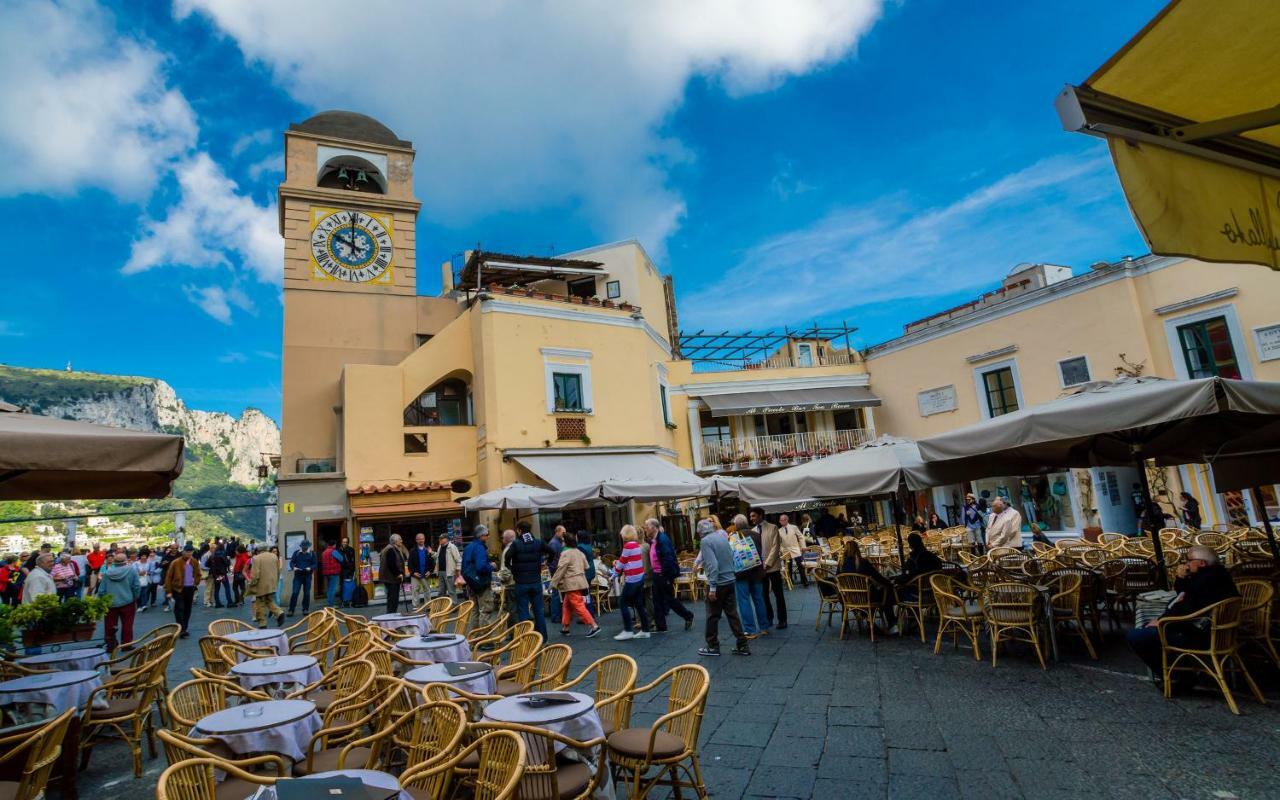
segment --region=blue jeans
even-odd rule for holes
[[[542,586],[540,582],[535,584],[516,584],[514,588],[514,601],[518,621],[534,620],[536,631],[541,633],[545,642],[548,637],[546,622],[543,606]]]
[[[331,607],[336,607],[339,601],[341,586],[341,575],[325,575],[327,604]]]
[[[292,587],[288,610],[290,614],[294,613],[300,595],[304,614],[309,612],[311,596],[311,572],[293,571]]]
[[[735,594],[744,632],[753,635],[769,629],[772,625],[767,622],[767,618],[764,600],[764,589],[762,581],[751,581],[744,579],[736,579],[735,584]]]
[[[633,606],[638,613],[642,630],[647,631],[650,627],[644,596],[644,584],[641,580],[633,583],[624,583],[621,599],[621,612],[624,631],[631,631],[633,624],[630,611]]]

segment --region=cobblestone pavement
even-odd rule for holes
[[[1188,698],[1165,701],[1146,681],[1119,634],[1109,634],[1099,662],[1090,661],[1079,645],[1063,641],[1063,660],[1042,673],[1031,654],[1015,645],[993,670],[986,650],[982,664],[946,643],[939,657],[916,636],[870,642],[864,634],[840,642],[836,628],[815,632],[816,594],[798,587],[787,595],[793,625],[753,642],[753,656],[703,659],[713,678],[700,746],[704,773],[712,797],[887,798],[1206,798],[1213,800],[1280,797],[1273,765],[1280,750],[1280,713],[1241,697],[1242,717],[1231,715],[1221,698],[1204,690]],[[642,683],[675,665],[697,661],[705,606],[696,603],[694,631],[686,632],[674,617],[671,632],[645,640],[614,642],[620,623],[617,611],[604,616],[602,636],[586,640],[579,625],[568,642],[575,650],[571,674],[607,652],[624,651],[637,659]],[[96,748],[90,767],[80,776],[82,798],[104,798],[125,789],[130,797],[151,797],[165,758],[147,759],[143,780],[134,780],[124,746],[112,744]],[[169,669],[174,684],[190,677],[187,667],[201,663],[194,633],[225,612],[199,608],[192,619],[193,638],[181,642]],[[634,723],[647,724],[664,711],[662,697],[636,703]],[[139,616],[139,633],[172,618],[155,608]],[[1278,696],[1276,675],[1260,665],[1254,668],[1270,698]],[[247,620],[248,606],[228,613]],[[551,625],[551,641],[561,641],[557,625]]]

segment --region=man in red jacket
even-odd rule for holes
[[[327,542],[321,557],[321,572],[325,579],[327,601],[330,607],[337,607],[339,602],[339,595],[341,587],[341,580],[342,562],[345,557],[333,542]]]
[[[100,571],[105,563],[106,558],[106,554],[100,550],[100,543],[94,543],[92,550],[86,557],[89,569],[89,574],[86,578],[86,588],[91,593],[96,587]]]

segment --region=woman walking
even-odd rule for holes
[[[633,525],[627,524],[621,529],[620,534],[623,543],[622,552],[614,566],[615,573],[623,576],[624,583],[620,602],[623,626],[623,630],[613,638],[622,641],[635,638],[650,639],[648,613],[645,605],[644,588],[645,571],[643,561],[642,549],[638,542],[637,531]],[[642,629],[638,632],[633,631],[632,608],[639,616]]]
[[[553,589],[561,592],[562,624],[561,633],[565,636],[570,635],[570,626],[571,616],[577,616],[579,620],[588,626],[587,639],[595,636],[601,631],[586,606],[586,598],[590,585],[586,574],[590,565],[586,555],[578,546],[577,536],[567,531],[564,535],[564,546],[554,574],[551,579],[551,585]]]

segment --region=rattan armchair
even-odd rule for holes
[[[1273,584],[1265,580],[1254,578],[1236,581],[1236,585],[1242,598],[1241,625],[1238,635],[1242,645],[1247,644],[1256,645],[1279,668],[1280,660],[1271,631],[1274,607],[1275,589]]]
[[[41,724],[38,728],[12,733],[0,739],[0,770],[9,777],[18,779],[0,781],[0,796],[14,800],[32,800],[43,797],[53,768],[62,753],[64,739],[71,719],[76,713],[74,709],[70,709]]]
[[[93,748],[102,741],[117,737],[124,741],[132,752],[135,778],[142,776],[142,738],[146,735],[151,757],[157,757],[151,707],[162,688],[163,676],[172,651],[168,651],[152,661],[129,670],[124,670],[95,690],[91,695],[82,713],[81,771],[87,767]],[[95,707],[100,701],[103,707]]]
[[[1050,600],[1053,614],[1053,624],[1057,627],[1065,627],[1069,632],[1079,636],[1083,641],[1090,656],[1094,660],[1098,659],[1097,653],[1085,627],[1082,605],[1083,599],[1082,588],[1085,579],[1080,575],[1073,572],[1060,571],[1058,574],[1047,576],[1047,584],[1052,587],[1053,593]]]
[[[513,723],[482,722],[472,726],[477,735],[492,731],[509,731],[520,734],[526,745],[526,763],[516,794],[523,800],[587,800],[595,795],[607,773],[604,767],[604,736],[582,741],[543,728]],[[585,757],[591,764],[578,760],[560,762],[555,754],[561,749],[569,749]],[[601,768],[592,769],[593,763]]]
[[[504,665],[518,664],[533,656],[542,645],[542,635],[534,630],[515,637],[505,645],[488,652],[475,655],[476,660],[488,664],[496,669]]]
[[[171,766],[195,758],[215,758],[231,764],[247,772],[266,777],[265,772],[272,772],[274,777],[286,777],[293,763],[280,754],[266,754],[244,758],[234,757],[222,741],[214,738],[198,738],[180,734],[162,727],[156,732],[164,749],[167,763]],[[235,788],[242,790],[241,797],[248,797],[255,789],[254,785],[228,778],[220,788],[222,795],[233,796]]]
[[[254,630],[252,625],[236,619],[219,619],[211,621],[208,625],[208,633],[214,636],[225,637],[233,633]]]
[[[606,745],[614,780],[626,780],[631,786],[630,797],[634,800],[644,797],[656,786],[668,786],[677,796],[682,788],[693,789],[699,798],[706,798],[707,794],[699,764],[697,746],[710,680],[707,670],[699,665],[692,664],[674,667],[649,684],[632,689],[629,694],[633,697],[647,694],[669,683],[667,711],[648,728],[625,728],[607,736]]]
[[[374,734],[351,742],[344,746],[338,760],[350,767],[352,753],[358,748],[370,748],[373,752],[373,760],[388,769],[423,763],[444,754],[451,754],[459,748],[468,730],[467,712],[456,703],[433,701],[416,705],[391,719]]]
[[[479,721],[482,717],[483,708],[487,703],[502,699],[501,695],[487,695],[471,693],[456,686],[448,683],[437,682],[423,685],[421,692],[427,702],[450,702],[462,707],[470,721]]]
[[[1026,584],[1011,582],[1001,582],[988,585],[982,592],[980,600],[985,621],[989,630],[993,657],[992,665],[997,667],[999,644],[1003,641],[1024,641],[1032,646],[1043,670],[1047,669],[1041,633],[1044,623],[1040,596],[1036,589]]]
[[[227,675],[232,665],[239,660],[231,657],[241,655],[251,658],[276,656],[274,649],[270,647],[255,647],[222,637],[209,635],[198,639],[198,645],[206,671],[221,676]],[[223,647],[227,648],[224,654]]]
[[[450,800],[457,795],[457,767],[468,758],[480,765],[477,771],[469,773],[468,789],[475,800],[508,800],[515,796],[525,769],[527,758],[525,740],[518,734],[511,731],[492,731],[477,739],[458,753],[446,759],[437,759],[411,767],[400,775],[401,787],[422,800]]]
[[[930,583],[939,616],[939,626],[936,636],[934,654],[940,653],[944,632],[952,631],[953,648],[958,646],[958,635],[963,633],[971,643],[975,660],[981,661],[979,635],[983,622],[983,612],[976,599],[978,592],[975,588],[950,575],[936,574],[930,577]]]
[[[825,613],[828,628],[831,624],[832,617],[837,614],[844,616],[843,605],[839,589],[831,572],[824,569],[814,571],[814,579],[818,590],[819,604],[817,616],[815,623],[815,630],[820,630]]]
[[[466,638],[469,644],[473,648],[492,637],[500,636],[508,629],[511,615],[507,612],[502,612],[498,617],[488,624],[476,627],[466,632]]]
[[[919,630],[921,643],[926,643],[926,619],[936,608],[930,580],[936,571],[913,576],[904,582],[895,586],[898,623],[905,634],[907,619],[914,620]]]
[[[323,713],[332,705],[347,698],[362,696],[373,687],[377,670],[369,660],[356,658],[339,662],[318,681],[303,687],[287,695],[287,699],[306,699],[315,703],[318,712]]]
[[[1233,715],[1240,713],[1227,679],[1227,669],[1233,666],[1242,674],[1257,701],[1266,705],[1265,698],[1254,681],[1239,653],[1239,635],[1243,604],[1240,597],[1225,599],[1190,615],[1161,617],[1156,623],[1162,647],[1162,674],[1165,696],[1172,697],[1172,677],[1175,672],[1202,672],[1212,677],[1222,692]],[[1191,622],[1200,617],[1209,619],[1208,640],[1202,647],[1191,644],[1175,644],[1170,641],[1170,626]]]
[[[634,659],[624,654],[611,654],[601,658],[589,665],[576,677],[556,687],[559,690],[567,690],[580,685],[590,677],[594,686],[595,708],[601,719],[606,735],[630,726],[633,703],[632,693],[638,674],[638,667]]]
[[[267,701],[271,699],[268,694],[245,689],[230,681],[219,679],[201,679],[197,678],[180,684],[168,693],[165,700],[171,725],[183,731],[188,731],[204,716],[229,707],[229,700],[234,697],[244,702]]]
[[[310,738],[305,748],[306,758],[294,765],[294,775],[306,775],[342,769],[378,769],[387,753],[386,749],[354,744],[369,735],[387,729],[389,725],[378,726],[385,717],[382,711],[386,704],[395,702],[393,698],[381,697],[369,691],[368,699],[354,698],[332,704],[323,715],[323,727]],[[379,701],[378,705],[371,709],[370,705]]]
[[[338,619],[333,610],[326,607],[306,614],[296,622],[284,628],[283,632],[291,641],[296,637],[303,637],[336,623]]]
[[[836,583],[841,599],[841,619],[840,638],[845,639],[849,615],[854,617],[855,625],[860,632],[862,619],[865,619],[869,628],[871,641],[875,642],[875,614],[880,605],[873,601],[870,578],[856,573],[840,573],[835,576]]]
[[[156,790],[156,800],[215,800],[233,796],[226,793],[226,782],[232,780],[242,782],[246,787],[274,786],[276,778],[246,772],[228,761],[215,758],[197,758],[180,762],[169,767],[160,775]],[[227,776],[221,784],[216,780],[215,775],[220,772]]]
[[[509,696],[526,692],[537,691],[552,687],[564,681],[572,658],[572,648],[565,644],[559,643],[543,647],[530,657],[518,663],[513,663],[499,669],[496,673],[498,695]]]

